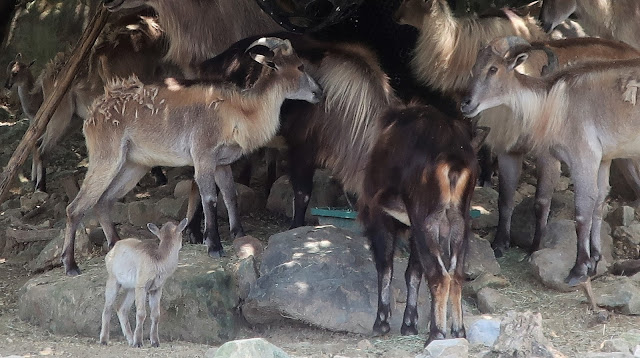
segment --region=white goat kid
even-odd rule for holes
[[[160,312],[160,301],[163,287],[166,281],[176,270],[178,263],[178,253],[182,246],[182,232],[187,225],[188,219],[184,218],[177,226],[171,222],[164,224],[161,229],[151,223],[147,225],[149,230],[160,239],[159,245],[154,241],[131,238],[119,241],[114,246],[105,258],[108,275],[105,291],[105,303],[102,316],[102,324],[100,336],[100,343],[106,345],[109,339],[109,330],[112,308],[120,287],[126,291],[126,295],[117,312],[123,334],[131,347],[141,347],[143,340],[143,327],[146,316],[146,301],[148,296],[151,313],[151,323],[150,340],[153,347],[159,347],[159,339],[158,328]],[[128,314],[135,298],[136,309],[136,326],[133,335],[128,320]]]

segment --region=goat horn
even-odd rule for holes
[[[503,58],[509,54],[509,50],[517,46],[525,46],[529,47],[531,45],[527,41],[520,37],[516,36],[510,36],[508,37],[504,37],[493,40],[490,45],[491,48],[494,53],[495,54]]]
[[[259,45],[265,46],[272,50],[279,47],[283,47],[283,53],[287,54],[288,52],[292,50],[291,44],[288,40],[284,40],[276,37],[263,37],[253,42],[249,47],[245,50],[248,51],[252,48]]]

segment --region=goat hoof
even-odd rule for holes
[[[418,334],[418,331],[415,325],[415,324],[410,325],[406,325],[403,323],[401,327],[401,333],[403,336],[416,335]]]
[[[107,341],[101,341],[100,344],[105,346],[109,343]]]
[[[142,342],[138,342],[134,341],[131,345],[131,347],[137,348],[141,348],[142,346]]]
[[[425,347],[435,340],[444,340],[445,338],[445,334],[442,332],[437,331],[435,332],[431,332],[425,343]]]
[[[452,338],[466,338],[466,331],[464,327],[461,328],[457,330],[452,329],[451,332]]]
[[[578,265],[571,270],[569,274],[565,279],[565,283],[572,287],[578,286],[578,285],[587,281],[589,277],[587,274],[587,272],[586,268],[577,270],[576,267],[580,267]]]
[[[216,250],[212,248],[208,250],[208,255],[212,258],[221,258],[225,256],[224,249]]]
[[[376,336],[381,336],[387,334],[390,330],[390,326],[388,322],[377,322],[374,324],[373,331],[373,335]]]
[[[70,277],[72,277],[77,276],[81,274],[81,270],[78,268],[77,264],[73,263],[75,264],[70,265],[70,267],[65,270],[65,274]]]
[[[151,347],[155,347],[155,348],[159,347],[159,342],[152,342],[151,345]]]

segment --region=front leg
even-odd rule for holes
[[[529,252],[532,253],[542,248],[542,238],[545,236],[552,198],[556,185],[560,177],[560,165],[559,161],[552,157],[548,151],[538,155],[536,164],[537,170],[537,187],[535,197],[535,206],[536,224],[533,242]]]
[[[214,174],[216,183],[220,189],[222,194],[223,200],[227,208],[230,227],[231,235],[234,238],[245,236],[239,217],[237,201],[237,194],[235,184],[234,184],[232,171],[230,165],[222,165],[217,167]]]
[[[523,157],[521,153],[512,152],[514,153],[504,153],[498,155],[499,171],[499,218],[498,227],[495,238],[492,245],[496,257],[501,257],[510,246],[511,238],[511,220],[514,208],[514,198],[521,172]]]
[[[410,237],[410,254],[407,268],[405,272],[405,278],[407,289],[407,297],[401,330],[401,335],[414,335],[418,334],[417,326],[418,316],[417,306],[419,290],[423,275],[422,269],[414,239]]]
[[[224,253],[219,234],[217,219],[217,191],[214,179],[214,174],[216,169],[216,165],[210,162],[210,157],[194,163],[195,173],[194,177],[200,192],[205,220],[205,242],[207,245],[209,257],[218,258],[224,256]]]
[[[598,194],[594,209],[591,232],[590,247],[590,263],[588,273],[590,277],[596,275],[597,265],[601,258],[601,230],[604,207],[604,203],[610,189],[609,182],[611,161],[602,161],[598,171]]]
[[[305,225],[305,216],[312,192],[313,184],[313,178],[315,170],[311,151],[303,146],[295,147],[289,147],[290,161],[290,178],[294,194],[293,217],[290,229]]]

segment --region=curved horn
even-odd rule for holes
[[[520,37],[516,36],[507,36],[509,37],[504,37],[496,39],[491,42],[490,46],[494,54],[495,54],[503,58],[509,54],[509,50],[517,46],[523,46],[530,47],[531,45],[524,39]]]
[[[285,40],[275,37],[262,37],[251,44],[246,50],[247,51],[256,46],[261,45],[273,50],[278,47],[283,47],[286,49],[291,47],[290,41]]]

